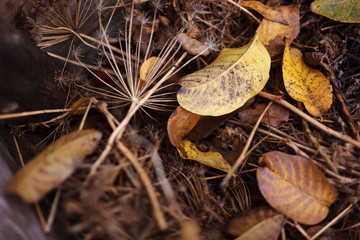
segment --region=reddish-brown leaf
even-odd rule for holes
[[[269,204],[277,210],[297,222],[310,225],[316,224],[322,221],[327,215],[329,211],[328,207],[337,199],[337,191],[328,181],[321,171],[313,164],[311,160],[298,156],[290,155],[277,151],[273,151],[264,154],[261,159],[266,166],[257,169],[257,178],[260,191]]]
[[[201,116],[190,112],[179,106],[172,114],[169,119],[168,121],[167,128],[169,138],[172,145],[176,147],[180,147],[180,143],[185,136],[193,129],[200,119]]]
[[[272,104],[265,115],[261,122],[270,125],[274,127],[278,127],[283,122],[287,122],[289,118],[290,113],[287,109],[277,104]],[[239,116],[241,121],[251,124],[255,123],[264,110],[266,108],[267,104],[257,104],[254,109],[245,109],[245,110],[238,113]]]

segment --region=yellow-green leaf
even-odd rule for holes
[[[20,170],[16,174],[6,187],[6,191],[19,195],[25,202],[33,203],[39,200],[48,192],[56,187],[67,178],[69,177],[78,165],[85,157],[93,152],[98,144],[102,136],[102,133],[96,130],[81,130],[62,137],[50,145]]]
[[[360,0],[315,0],[311,5],[311,10],[315,13],[329,18],[336,21],[346,22],[353,23],[360,23]]]
[[[262,90],[268,80],[271,60],[269,54],[256,35],[252,41],[248,44],[239,48],[226,48],[222,50],[214,62],[202,69],[186,76],[180,80],[181,88],[177,94],[177,99],[180,105],[185,109],[198,115],[217,116],[224,115],[237,109],[243,105],[247,100],[256,95]]]
[[[238,236],[235,240],[276,240],[278,237],[285,222],[286,218],[284,215],[269,207],[263,207],[254,209],[238,217],[232,219],[229,224],[227,228],[227,233],[233,236]]]
[[[199,151],[195,145],[190,141],[186,140],[182,140],[180,144],[181,149],[178,148],[179,153],[182,158],[184,159],[188,159],[196,161],[213,168],[226,172],[228,172],[231,168],[230,164],[222,157],[220,153],[216,152],[208,151],[210,152],[203,152]]]
[[[311,160],[298,156],[291,155],[276,151],[264,153],[260,160],[266,165],[257,169],[257,179],[260,191],[269,204],[277,210],[297,222],[309,225],[317,224],[323,220],[327,215],[329,211],[329,207],[336,199],[338,194],[335,188],[331,185],[323,174]]]
[[[285,88],[291,97],[296,100],[304,103],[305,107],[312,115],[320,117],[331,107],[333,98],[332,89],[330,82],[319,70],[311,68],[304,63],[302,53],[296,48],[289,47],[288,41],[287,40],[284,52],[282,69]]]

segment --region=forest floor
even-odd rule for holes
[[[256,239],[360,239],[360,134],[360,24],[335,21],[311,11],[311,1],[291,0],[258,1],[272,7],[250,6],[244,1],[219,0],[189,1],[184,0],[140,1],[67,1],[33,0],[31,1],[8,1],[2,6],[9,27],[3,23],[2,58],[7,57],[10,67],[1,67],[0,93],[1,105],[0,120],[1,134],[15,162],[6,162],[14,170],[21,167],[19,153],[28,162],[56,140],[78,130],[92,129],[91,137],[101,132],[102,137],[97,146],[88,153],[79,153],[82,145],[90,141],[90,135],[74,150],[64,146],[67,140],[54,148],[61,159],[69,150],[70,165],[66,158],[49,172],[42,161],[35,185],[61,180],[61,184],[51,185],[53,190],[35,204],[37,217],[49,239],[234,239],[243,234],[250,234]],[[270,74],[264,88],[250,94],[241,105],[217,116],[206,116],[211,107],[205,104],[215,98],[211,94],[197,113],[186,108],[204,96],[188,94],[196,84],[196,79],[187,87],[183,77],[210,65],[208,73],[217,79],[212,63],[223,48],[239,48],[254,40],[257,35],[269,53],[269,69],[264,62],[256,67]],[[327,86],[316,89],[306,85],[304,90],[290,89],[299,82],[288,84],[285,80],[285,38],[290,39],[292,47],[300,50],[304,64],[324,76]],[[267,164],[268,153],[275,151],[284,153],[284,159],[297,155],[312,165],[292,165],[284,170],[288,176],[274,183],[270,176],[262,176],[260,170],[269,169],[277,174],[277,170]],[[309,196],[317,201],[317,188],[334,188],[336,193],[324,192],[324,200],[318,200],[328,214],[312,224],[304,224],[303,218],[308,206],[298,199]],[[294,186],[301,196],[292,193],[280,204],[282,184]],[[216,87],[204,74],[199,77],[210,88],[232,95],[231,87]],[[239,76],[254,85],[256,73],[240,72]],[[14,47],[3,39],[13,39],[16,33],[22,38],[20,47]],[[275,201],[265,197],[261,177],[275,185],[264,189]],[[224,72],[232,72],[233,65],[227,67],[225,58],[224,63],[216,65]],[[326,178],[325,182],[311,173],[319,170]],[[275,22],[274,11],[288,24]],[[315,107],[304,104],[295,96],[305,97],[304,102],[314,102]],[[178,103],[179,94],[184,94],[186,104]],[[4,77],[14,79],[11,84],[4,82]],[[292,207],[286,211],[280,206],[287,204]],[[293,71],[300,77],[303,71],[298,69]],[[245,86],[240,92],[246,96],[247,90]],[[146,60],[156,56],[155,63]],[[316,78],[313,82],[316,86],[321,81]],[[254,55],[254,63],[261,58]],[[304,80],[312,76],[307,72]],[[245,68],[251,60],[242,64]],[[191,144],[186,148],[184,140]],[[221,161],[218,165],[210,161]]]

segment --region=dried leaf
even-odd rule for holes
[[[282,68],[283,74],[284,84],[287,91],[292,98],[303,103],[310,114],[320,117],[331,107],[333,95],[332,94],[332,87],[329,80],[318,70],[311,68],[304,63],[302,53],[296,48],[289,47],[289,43],[287,41],[283,58],[283,64]]]
[[[278,237],[285,222],[286,217],[282,214],[269,207],[261,207],[263,208],[254,209],[250,211],[239,217],[232,219],[227,228],[228,233],[234,236],[240,236],[235,240],[276,240]]]
[[[60,138],[49,146],[20,170],[16,174],[6,187],[6,191],[19,195],[25,202],[33,203],[39,200],[48,192],[56,187],[71,175],[80,162],[81,163],[85,157],[93,152],[98,144],[102,136],[102,133],[96,130],[85,130],[75,132]]]
[[[209,48],[206,44],[199,41],[191,37],[184,33],[180,33],[178,37],[178,41],[179,41],[183,49],[190,54],[195,55],[200,54],[205,56],[209,54],[210,53],[210,49]]]
[[[338,194],[335,188],[331,185],[323,174],[311,160],[298,156],[291,155],[276,151],[264,153],[260,160],[266,165],[257,169],[257,178],[260,191],[269,204],[277,210],[297,222],[309,225],[313,225],[322,221],[327,215],[329,211],[329,207],[336,199]]]
[[[176,147],[180,147],[180,143],[185,136],[193,129],[200,119],[201,116],[190,112],[179,106],[172,114],[169,119],[168,121],[167,128],[169,138],[172,145]]]
[[[285,44],[284,42],[284,38],[288,38],[290,42],[299,34],[300,30],[300,17],[299,10],[298,6],[294,5],[283,6],[277,7],[269,7],[258,1],[245,1],[240,4],[244,7],[250,8],[258,12],[264,16],[264,18],[259,26],[257,30],[258,36],[259,34],[259,39],[268,51],[271,57],[275,56],[283,52]]]
[[[264,117],[261,122],[270,125],[274,127],[278,127],[280,126],[282,122],[287,122],[289,118],[290,113],[287,109],[277,104],[272,104]],[[264,110],[266,108],[267,104],[257,104],[254,109],[246,109],[238,113],[239,116],[241,121],[244,122],[251,124],[255,123]]]
[[[160,62],[160,58],[155,56],[153,56],[149,58],[142,63],[140,69],[140,88],[144,85],[145,85],[147,81],[146,78],[149,73],[154,67],[156,64]]]
[[[177,99],[180,105],[187,110],[200,115],[219,116],[232,112],[242,106],[247,100],[256,95],[263,89],[269,77],[270,63],[271,59],[267,51],[258,39],[257,34],[250,43],[240,48],[226,48],[222,50],[214,62],[202,69],[186,76],[180,80],[181,88],[177,94]]]
[[[183,140],[180,144],[181,149],[178,148],[179,153],[182,158],[184,159],[188,159],[196,161],[208,166],[222,171],[227,172],[231,169],[231,167],[227,161],[222,157],[220,153],[216,152],[208,151],[210,152],[203,152],[199,151],[195,145],[191,142],[187,140]]]
[[[352,23],[360,23],[360,1],[356,0],[355,1],[351,0],[315,0],[311,5],[311,10],[315,13],[329,18],[333,20],[338,21]]]

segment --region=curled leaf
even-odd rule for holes
[[[311,114],[319,117],[327,111],[328,111],[332,104],[332,97],[333,99],[332,88],[330,82],[319,70],[311,68],[304,63],[302,53],[296,48],[290,47],[287,41],[283,58],[283,63],[282,67],[284,83],[286,89],[290,96],[297,101],[303,102],[306,108],[309,112]]]
[[[230,164],[222,157],[220,153],[216,152],[208,151],[210,152],[202,152],[197,149],[197,148],[192,142],[187,140],[183,140],[180,144],[180,149],[178,148],[179,153],[182,158],[184,159],[188,159],[196,161],[213,168],[226,172],[228,172],[231,168]]]
[[[172,145],[176,147],[180,147],[180,143],[185,136],[193,129],[200,119],[201,116],[190,112],[179,106],[172,114],[169,119],[168,121],[167,128],[169,138]]]
[[[260,191],[269,204],[277,210],[297,222],[309,225],[313,225],[322,221],[327,215],[329,211],[329,207],[336,199],[338,194],[336,190],[328,181],[321,171],[308,159],[298,156],[291,155],[276,151],[264,153],[261,159],[265,166],[257,169],[257,178]]]
[[[102,136],[102,133],[96,130],[81,130],[62,137],[50,145],[31,161],[25,165],[25,167],[18,171],[6,187],[6,191],[12,193],[19,195],[25,202],[33,203],[39,200],[48,192],[56,187],[71,175],[80,162],[81,163],[85,157],[93,152],[97,146]]]
[[[247,100],[256,95],[263,89],[269,77],[270,64],[271,60],[269,55],[266,49],[258,39],[257,34],[250,43],[240,48],[226,48],[222,50],[214,62],[202,69],[184,77],[179,82],[182,87],[177,94],[177,99],[180,105],[187,110],[199,115],[216,116],[220,116],[232,112],[245,104]]]
[[[300,30],[300,18],[299,7],[295,5],[282,6],[276,7],[269,7],[258,1],[245,1],[241,3],[241,7],[242,6],[253,9],[258,12],[264,16],[264,18],[259,26],[257,30],[258,36],[259,34],[259,39],[268,51],[271,57],[278,55],[283,52],[285,44],[284,42],[284,38],[288,38],[290,42],[299,34]]]
[[[352,23],[360,23],[360,1],[356,0],[355,1],[349,0],[315,0],[311,5],[311,10],[315,13],[329,18],[333,20],[338,21]]]
[[[286,217],[282,214],[269,207],[261,207],[263,208],[254,209],[250,211],[239,217],[233,218],[230,222],[227,228],[227,232],[234,236],[240,236],[235,240],[273,240],[277,239],[285,222]]]

